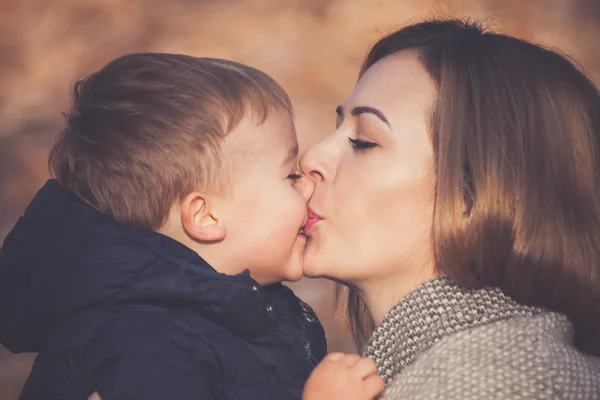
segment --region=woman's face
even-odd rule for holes
[[[353,90],[338,108],[336,130],[308,149],[301,160],[301,168],[317,185],[309,204],[310,210],[305,232],[309,238],[304,257],[305,275],[313,277],[325,277],[358,286],[367,281],[386,279],[397,276],[407,279],[416,278],[424,268],[432,272],[431,233],[434,191],[433,152],[428,131],[427,120],[435,95],[434,85],[413,52],[400,52],[382,59],[366,71]]]

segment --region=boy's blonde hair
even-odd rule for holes
[[[283,89],[270,77],[257,69],[230,61],[171,54],[144,53],[126,55],[113,61],[100,70],[74,84],[72,109],[66,115],[66,126],[51,151],[49,161],[50,172],[61,185],[74,193],[88,204],[122,223],[146,230],[157,230],[165,221],[173,204],[194,190],[219,191],[223,189],[221,140],[235,128],[247,111],[253,112],[263,123],[271,110],[280,109],[292,112],[291,102]]]

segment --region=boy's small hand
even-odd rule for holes
[[[330,353],[315,369],[307,381],[303,394],[302,400],[325,400],[333,399],[356,400],[372,400],[383,391],[385,386],[382,378],[377,375],[377,369],[375,364],[371,359],[352,354]]]

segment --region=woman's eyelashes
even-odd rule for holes
[[[354,152],[357,153],[365,152],[378,146],[378,144],[371,142],[365,141],[358,139],[354,139],[349,137],[348,139],[352,147]]]

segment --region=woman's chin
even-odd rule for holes
[[[305,252],[303,260],[303,264],[304,276],[310,278],[319,278],[323,277],[323,269],[319,267],[318,263],[315,263],[313,258]]]
[[[326,246],[323,241],[317,241],[315,237],[309,237],[303,253],[303,262],[304,276],[311,278],[329,278],[329,274],[338,268],[332,268],[333,264],[330,260],[336,260],[326,256],[331,256],[331,246]]]
[[[310,272],[305,269],[304,272],[304,277],[311,278],[322,278],[323,276],[315,272]]]

